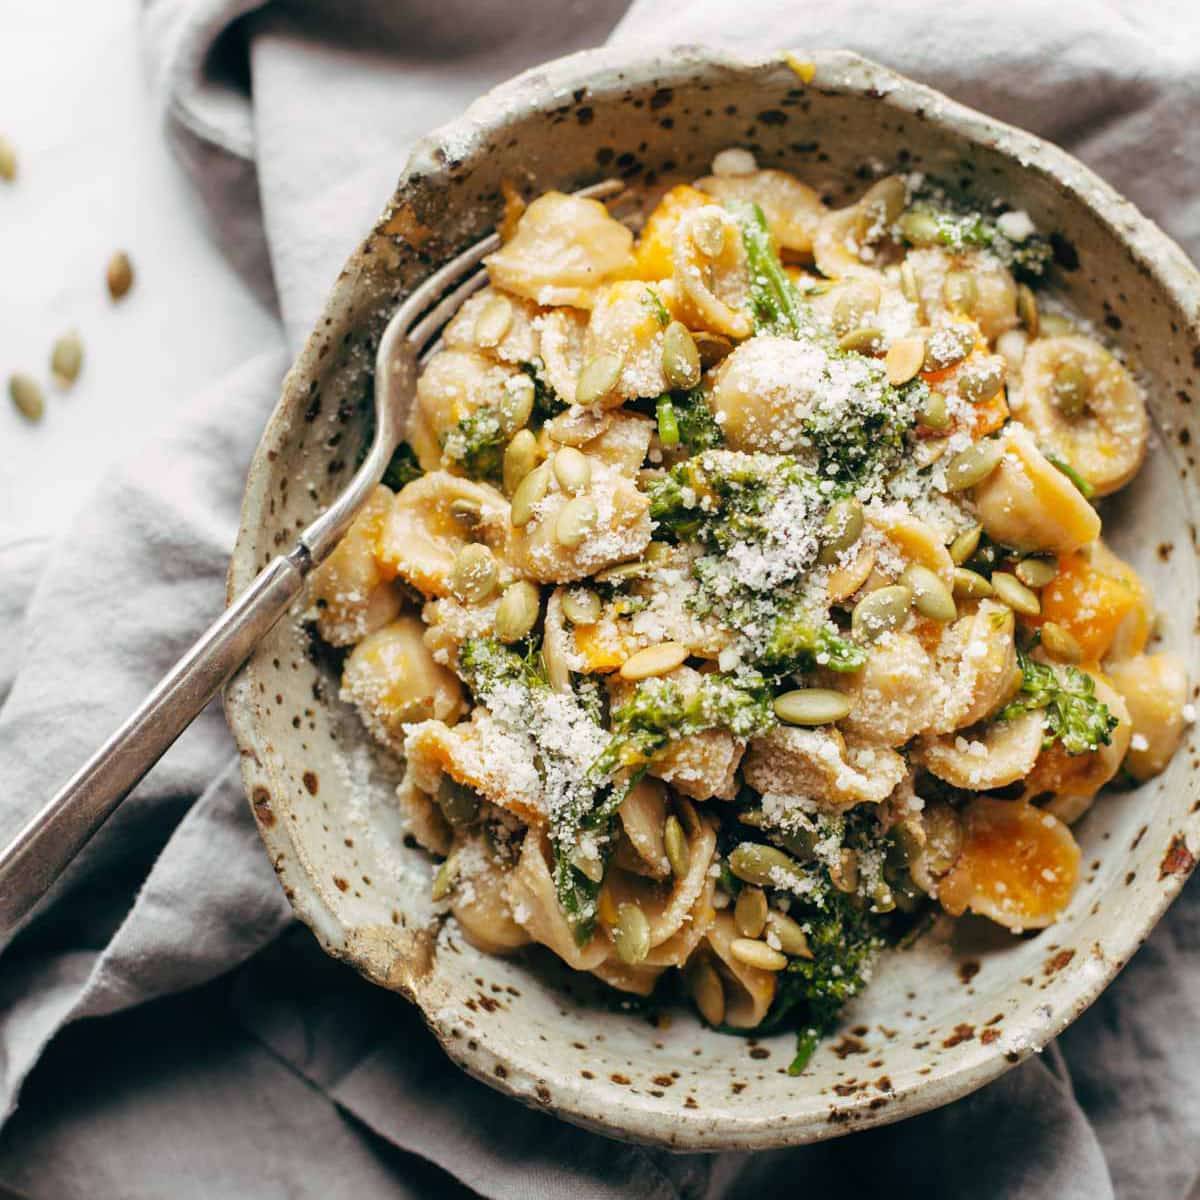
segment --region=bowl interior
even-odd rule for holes
[[[792,1037],[745,1039],[709,1033],[682,1010],[663,1021],[614,1010],[592,989],[533,956],[508,961],[480,954],[435,917],[429,898],[430,860],[405,837],[393,795],[400,767],[372,745],[352,711],[340,701],[334,665],[309,636],[300,608],[280,624],[227,691],[227,711],[241,746],[249,799],[276,870],[298,912],[329,952],[416,1001],[450,1054],[475,1074],[527,1101],[620,1136],[684,1147],[758,1147],[814,1140],[920,1111],[961,1095],[1041,1046],[1084,1008],[1139,944],[1190,868],[1198,831],[1196,755],[1182,749],[1164,776],[1134,792],[1103,797],[1077,829],[1087,869],[1067,918],[1040,935],[1018,938],[972,919],[883,958],[873,983],[799,1079],[788,1076]],[[704,174],[715,150],[737,144],[813,183],[834,205],[861,191],[873,171],[898,167],[938,175],[980,198],[1003,196],[1057,236],[1056,286],[1124,350],[1147,383],[1158,436],[1142,475],[1104,510],[1109,539],[1147,576],[1166,615],[1163,640],[1200,680],[1192,631],[1196,616],[1194,397],[1200,400],[1196,278],[1178,249],[1067,156],[848,54],[804,55],[814,74],[776,59],[738,60],[685,51],[635,64],[603,51],[560,61],[508,84],[419,148],[385,215],[344,270],[314,336],[290,376],[252,468],[230,586],[236,591],[341,489],[369,432],[371,364],[378,334],[397,299],[439,259],[494,227],[504,178],[532,193],[616,174],[638,185]]]

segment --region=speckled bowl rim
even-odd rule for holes
[[[837,50],[798,50],[748,55],[685,44],[642,55],[623,48],[603,48],[570,55],[525,72],[479,98],[463,115],[417,142],[397,186],[401,190],[411,176],[439,170],[446,161],[468,159],[494,127],[564,102],[579,88],[629,87],[653,80],[657,87],[681,86],[708,71],[746,73],[777,67],[783,58],[812,68],[806,86],[820,94],[852,93],[919,117],[955,136],[997,151],[1081,202],[1122,243],[1139,266],[1186,317],[1193,329],[1200,327],[1200,276],[1178,245],[1115,190],[1068,153],[1024,131],[987,116],[852,52]],[[904,1119],[955,1100],[993,1080],[1056,1037],[1092,1003],[1137,950],[1181,888],[1195,862],[1184,835],[1200,841],[1200,818],[1184,819],[1167,853],[1178,847],[1179,859],[1153,905],[1110,946],[1101,969],[1063,977],[1065,1000],[1028,1029],[1023,1051],[1005,1053],[999,1043],[985,1046],[953,1066],[895,1094],[891,1105],[852,1124],[830,1124],[826,1113],[802,1114],[789,1123],[727,1111],[681,1112],[667,1128],[653,1128],[654,1116],[632,1097],[616,1104],[583,1088],[567,1091],[550,1108],[575,1124],[625,1139],[679,1149],[760,1149],[806,1143]],[[286,398],[317,371],[320,339],[315,331],[290,370],[250,467],[237,544],[229,568],[228,593],[231,598],[245,588],[256,572],[254,534],[263,520],[264,479],[272,446],[279,444],[293,414]],[[313,885],[292,878],[291,905],[329,953],[349,963],[370,980],[417,999],[378,935],[344,927]],[[477,1079],[528,1104],[539,1080],[503,1049],[474,1043],[471,1050],[422,1008],[424,1019],[451,1059]],[[231,683],[225,698],[226,717],[242,752],[247,795],[263,771],[245,761],[264,743],[254,709]],[[296,851],[287,821],[258,826],[272,861]],[[327,306],[353,291],[357,251],[337,282]]]

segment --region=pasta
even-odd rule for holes
[[[372,736],[406,761],[397,801],[416,840],[437,859],[432,897],[477,949],[503,955],[534,943],[620,992],[655,997],[676,977],[707,1023],[733,1031],[797,1031],[796,1072],[869,978],[874,957],[934,913],[976,913],[1016,932],[1045,928],[1069,909],[1081,858],[1071,827],[1117,775],[1140,782],[1166,769],[1191,718],[1186,673],[1171,655],[1150,650],[1154,605],[1143,580],[1104,544],[1094,499],[1123,487],[1144,461],[1149,421],[1136,376],[1080,322],[1040,321],[1051,245],[1023,214],[975,212],[923,177],[886,176],[838,211],[792,175],[734,149],[717,156],[711,175],[661,191],[636,236],[599,202],[550,192],[514,214],[487,265],[491,284],[461,307],[420,377],[406,449],[311,585],[317,634],[347,651],[341,688]]]

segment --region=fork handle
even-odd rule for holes
[[[290,555],[277,557],[257,575],[248,589],[202,635],[123,724],[0,853],[0,940],[10,935],[119,804],[183,732],[287,610],[302,587],[310,562],[307,550],[300,545]]]

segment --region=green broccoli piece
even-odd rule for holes
[[[415,452],[407,442],[402,442],[396,447],[382,478],[382,482],[394,491],[399,491],[410,482],[420,477],[424,473],[418,464]]]
[[[957,253],[972,249],[987,249],[1018,274],[1027,278],[1040,278],[1053,260],[1053,246],[1048,238],[1034,233],[1020,241],[1014,241],[1003,234],[994,219],[974,210],[953,206],[943,198],[936,202],[930,198],[923,198],[914,203],[901,218],[898,224],[901,235],[911,244],[940,244]]]
[[[750,278],[750,297],[756,332],[795,336],[800,333],[803,325],[797,293],[784,271],[773,244],[766,219],[759,205],[742,201],[729,201],[726,206],[740,224]]]
[[[830,623],[795,605],[789,605],[776,615],[770,633],[761,655],[762,664],[780,675],[796,671],[807,672],[823,666],[841,673],[857,671],[865,664],[867,655],[863,648],[845,637]]]
[[[1112,733],[1118,723],[1105,704],[1096,697],[1094,679],[1074,666],[1053,667],[1036,662],[1022,652],[1017,653],[1022,676],[1020,692],[999,714],[1000,720],[1011,720],[1032,711],[1044,710],[1047,729],[1042,744],[1047,748],[1058,740],[1069,754],[1076,755],[1095,750],[1110,743]]]
[[[464,417],[443,437],[443,449],[446,456],[458,465],[470,479],[498,482],[502,473],[503,452],[508,440],[503,430],[499,408],[488,406],[478,409]]]

